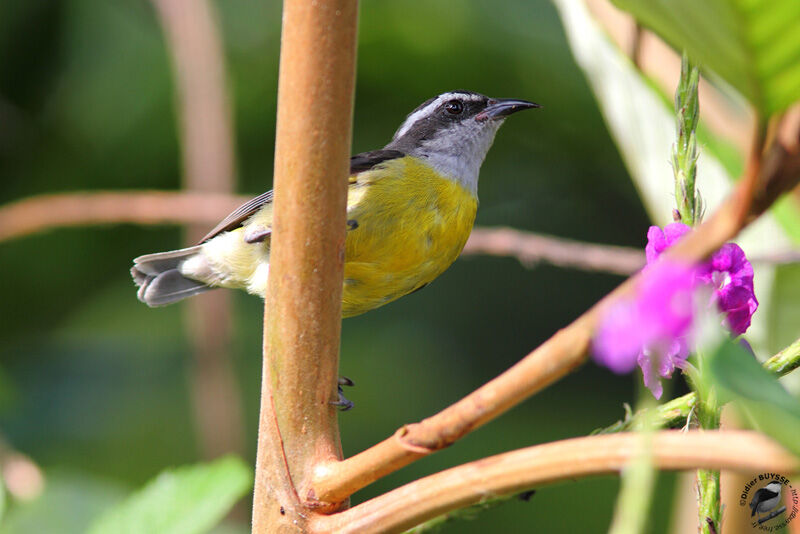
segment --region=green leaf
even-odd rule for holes
[[[747,425],[773,438],[796,456],[800,456],[800,444],[797,440],[797,436],[800,435],[800,418],[791,415],[768,404],[754,401],[736,401],[734,405],[737,411]]]
[[[602,113],[627,168],[653,222],[662,226],[672,221],[672,210],[675,204],[673,174],[669,158],[675,139],[675,119],[671,101],[640,73],[630,61],[609,39],[593,19],[582,1],[568,0],[553,0],[563,22],[567,38],[576,61],[583,71],[597,99]],[[731,178],[722,164],[701,146],[701,155],[698,164],[697,184],[706,204],[712,206],[727,195],[730,190]]]
[[[795,243],[800,243],[800,210],[797,202],[793,195],[787,194],[781,198],[772,206],[771,211],[782,226]]]
[[[89,530],[90,534],[147,534],[151,533],[168,534],[186,534],[207,532],[222,518],[238,499],[252,487],[252,473],[239,458],[226,457],[210,463],[180,468],[163,472],[126,500],[100,517]]]
[[[774,438],[789,450],[800,456],[800,442],[796,439],[800,434],[800,402],[784,389],[774,376],[768,372],[736,341],[727,339],[704,361],[703,378],[717,387],[722,401],[731,401],[749,425]]]
[[[644,25],[653,30],[679,51],[685,49],[698,64],[711,70],[738,90],[761,112],[768,115],[781,111],[800,98],[800,1],[791,0],[612,0],[615,5],[630,12]]]
[[[721,386],[735,398],[740,398],[772,404],[800,417],[800,402],[796,399],[783,388],[776,378],[763,368],[752,355],[747,352],[738,342],[727,338],[712,355],[709,361],[708,369],[716,384]]]
[[[6,503],[6,492],[5,485],[1,479],[0,482],[0,522],[1,524],[5,513]]]
[[[90,475],[72,471],[50,470],[45,473],[45,483],[43,493],[32,500],[18,500],[9,503],[0,528],[0,534],[56,533],[61,534],[85,534],[89,526],[98,515],[121,502],[126,492],[124,486]]]
[[[771,297],[772,305],[769,309],[769,313],[767,322],[768,328],[769,349],[771,353],[777,352],[782,348],[793,342],[798,337],[798,325],[800,325],[800,277],[800,264],[781,265],[776,268]]]

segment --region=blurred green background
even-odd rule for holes
[[[189,369],[193,365],[182,304],[153,310],[138,302],[128,272],[133,256],[182,246],[182,229],[172,226],[117,226],[58,230],[0,243],[0,434],[15,449],[28,455],[45,470],[46,491],[38,501],[13,507],[0,532],[80,532],[102,510],[167,467],[202,460],[191,407]],[[481,171],[479,225],[500,225],[594,242],[642,246],[648,221],[582,74],[572,59],[557,14],[546,0],[363,2],[361,4],[353,153],[383,146],[409,111],[434,94],[459,87],[495,96],[531,99],[544,109],[516,116],[503,127]],[[146,0],[6,0],[0,3],[0,203],[38,194],[78,190],[177,189],[181,183],[181,158],[170,56],[153,7]],[[430,287],[388,306],[343,323],[341,371],[358,385],[347,393],[357,408],[340,416],[344,454],[353,454],[388,436],[400,426],[436,412],[510,366],[622,281],[619,277],[538,265],[527,268],[512,259],[475,257],[460,259]],[[356,503],[417,477],[479,457],[542,442],[586,434],[623,416],[622,402],[634,399],[633,376],[617,377],[591,363],[449,449],[417,463],[354,495]],[[256,194],[271,188],[279,46],[280,2],[227,0],[214,2],[222,35],[235,128],[238,192]],[[512,502],[470,521],[448,524],[443,532],[600,532],[608,528],[617,487],[617,478],[606,477],[541,488],[530,502]],[[262,301],[238,292],[234,299],[233,357],[244,416],[245,462],[254,464],[260,386]],[[651,524],[655,533],[668,530],[673,477],[661,476]],[[249,496],[225,528],[246,524]]]

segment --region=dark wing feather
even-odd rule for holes
[[[762,502],[767,501],[772,498],[776,497],[779,494],[764,487],[757,490],[754,495],[750,503],[751,511],[752,509],[751,517],[755,515],[757,506]]]
[[[350,162],[350,172],[351,176],[371,169],[375,166],[385,161],[404,157],[406,154],[398,150],[384,149],[361,153],[351,157]]]
[[[209,232],[199,243],[203,243],[223,232],[230,231],[242,226],[245,221],[265,205],[271,203],[273,199],[273,191],[270,190],[244,203],[231,213]]]
[[[761,501],[763,496],[763,489],[758,489],[754,494],[749,505],[751,509],[751,517],[755,515],[756,509],[758,505]]]
[[[233,230],[243,225],[243,223],[263,207],[273,201],[273,191],[270,190],[248,201],[236,209],[208,233],[199,243],[203,243],[224,232]],[[350,158],[350,176],[364,172],[385,161],[406,156],[403,152],[396,150],[382,149],[358,154]]]

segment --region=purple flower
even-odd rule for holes
[[[727,243],[720,248],[703,267],[700,276],[700,280],[714,288],[714,298],[720,311],[725,314],[727,324],[733,333],[737,335],[744,334],[750,325],[752,316],[759,305],[754,293],[753,276],[753,268],[740,247],[733,243]]]
[[[688,356],[689,337],[694,315],[694,296],[698,278],[697,269],[680,263],[663,261],[648,266],[638,286],[635,298],[621,301],[608,311],[595,337],[593,350],[596,361],[618,373],[630,372],[638,362],[643,371],[645,383],[658,399],[661,395],[661,384],[655,373],[664,378],[669,377],[676,367],[681,367]]]
[[[637,364],[641,367],[645,384],[658,399],[662,393],[660,378],[669,378],[677,367],[682,367],[690,351],[692,328],[697,299],[712,303],[723,313],[725,323],[735,335],[742,335],[750,325],[752,315],[758,307],[753,288],[753,270],[741,248],[732,243],[726,244],[706,262],[695,267],[669,261],[657,261],[663,252],[691,229],[682,223],[671,223],[663,229],[653,226],[649,228],[646,250],[647,263],[635,297],[618,303],[608,310],[595,336],[593,350],[596,361],[617,373],[631,372]],[[700,291],[705,286],[713,291]]]
[[[647,264],[654,263],[664,250],[671,246],[685,234],[690,231],[690,227],[682,223],[670,223],[663,230],[657,226],[652,226],[648,229],[647,236],[648,241],[645,249]]]
[[[648,349],[643,349],[639,354],[637,360],[643,374],[643,381],[645,386],[649,388],[656,399],[660,399],[663,392],[663,388],[659,376],[666,379],[670,378],[676,367],[682,368],[690,352],[688,342],[686,337],[682,337],[673,339],[669,346],[660,354],[654,353]],[[653,373],[657,370],[658,376]]]
[[[726,324],[735,335],[742,335],[751,324],[751,317],[759,305],[754,293],[753,278],[753,270],[742,249],[734,243],[727,243],[711,256],[710,260],[702,265],[699,274],[700,281],[714,289],[713,298],[718,308],[726,316]],[[691,229],[687,225],[680,223],[670,223],[662,230],[656,226],[651,226],[648,231],[648,242],[646,248],[647,264],[651,264],[671,245]]]

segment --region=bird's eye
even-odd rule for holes
[[[463,110],[464,107],[462,102],[459,100],[450,100],[445,105],[445,109],[449,114],[456,115],[460,114]]]

